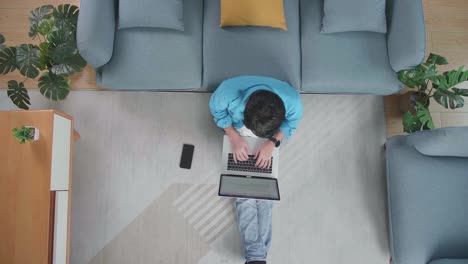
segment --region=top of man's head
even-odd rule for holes
[[[277,132],[285,118],[285,108],[283,102],[279,96],[272,92],[264,90],[259,90],[250,95],[244,111],[244,125],[259,137],[266,138],[272,137]]]

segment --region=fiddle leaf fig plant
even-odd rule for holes
[[[77,6],[66,4],[55,6],[49,5],[45,5],[32,10],[29,17],[30,26],[28,35],[34,40],[39,41],[39,44],[23,44],[16,46],[10,46],[4,45],[5,41],[4,35],[0,34],[0,74],[8,74],[16,70],[25,77],[22,81],[10,80],[8,84],[7,94],[14,104],[20,108],[25,110],[29,109],[30,103],[30,99],[25,84],[26,79],[35,79],[39,77],[38,84],[41,94],[50,99],[56,101],[65,99],[69,93],[71,88],[71,82],[70,77],[83,70],[87,63],[81,56],[77,48],[76,39],[76,33],[78,16],[79,10]]]
[[[403,123],[404,131],[410,133],[421,130],[428,130],[434,128],[431,115],[427,107],[431,98],[444,107],[452,109],[460,108],[464,106],[464,97],[468,97],[468,89],[454,87],[468,80],[468,70],[464,71],[464,65],[457,69],[444,72],[440,74],[436,66],[443,65],[447,65],[448,61],[443,57],[439,55],[430,53],[426,61],[417,66],[413,69],[409,69],[398,72],[398,79],[408,87],[414,90],[417,100],[414,106],[414,111],[409,111],[404,114],[403,119]]]

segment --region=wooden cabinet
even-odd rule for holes
[[[47,264],[51,263],[60,264],[68,264],[69,246],[71,191],[71,178],[73,139],[73,119],[69,116],[60,112],[51,110],[43,111],[0,111],[0,263],[17,264]],[[20,144],[14,138],[12,132],[13,127],[32,126],[38,128],[40,135],[37,141]]]

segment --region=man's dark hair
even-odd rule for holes
[[[250,95],[245,107],[244,114],[244,125],[253,132],[256,136],[264,138],[270,138],[277,132],[285,118],[285,108],[283,102],[279,96],[272,92],[264,90],[259,90]]]

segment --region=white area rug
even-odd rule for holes
[[[111,92],[77,91],[71,93],[66,101],[59,103],[48,102],[35,91],[31,96],[35,109],[57,108],[73,116],[76,128],[81,135],[81,141],[75,144],[73,175],[71,264],[159,263],[170,264],[237,264],[243,262],[231,201],[216,196],[219,175],[222,133],[212,122],[207,105],[210,94],[194,93]],[[268,263],[277,264],[323,263],[330,264],[356,263],[363,264],[388,263],[389,255],[386,218],[386,200],[383,144],[385,140],[385,130],[382,98],[373,96],[303,95],[305,115],[292,139],[282,146],[279,181],[282,200],[274,205],[273,240]],[[193,143],[196,147],[192,170],[184,170],[177,168],[183,143]],[[0,98],[0,110],[15,109],[3,93]]]

